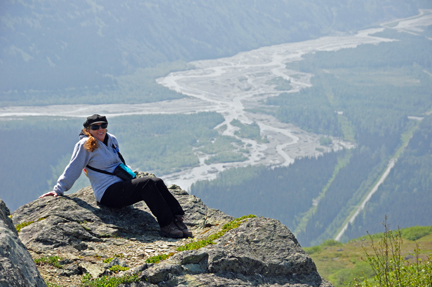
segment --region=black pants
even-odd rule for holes
[[[170,224],[174,219],[174,215],[184,215],[184,211],[175,197],[170,193],[162,179],[156,178],[144,177],[115,183],[108,187],[103,196],[100,202],[105,206],[118,208],[128,206],[140,201],[143,199],[157,220],[160,226],[163,227]]]

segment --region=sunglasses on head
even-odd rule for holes
[[[91,130],[99,130],[99,128],[106,129],[108,125],[107,123],[103,123],[99,125],[98,124],[92,125],[89,127]]]

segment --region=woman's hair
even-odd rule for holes
[[[83,128],[82,131],[88,138],[88,139],[84,145],[84,148],[89,151],[92,152],[99,147],[99,145],[96,139],[88,132],[86,128]]]

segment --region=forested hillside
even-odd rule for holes
[[[312,88],[302,90],[298,93],[282,93],[277,97],[269,98],[266,103],[277,108],[267,111],[283,122],[292,122],[308,131],[342,136],[347,140],[356,141],[357,148],[339,154],[339,165],[328,154],[321,159],[311,159],[317,166],[321,163],[334,171],[320,174],[327,177],[317,180],[315,172],[298,161],[284,170],[286,176],[295,171],[302,175],[286,181],[284,177],[274,178],[271,188],[276,197],[263,197],[262,192],[263,188],[258,182],[267,182],[268,175],[250,170],[238,171],[229,171],[215,181],[196,183],[192,188],[192,192],[202,197],[207,204],[229,213],[238,209],[241,201],[248,209],[259,205],[261,214],[281,214],[277,217],[294,231],[300,242],[306,246],[319,244],[329,238],[333,238],[377,181],[391,159],[409,139],[402,137],[416,129],[417,120],[410,120],[408,116],[424,116],[432,107],[432,78],[431,73],[432,53],[432,43],[428,38],[430,28],[420,35],[403,34],[387,30],[376,35],[399,40],[376,45],[363,45],[354,49],[347,49],[334,52],[319,52],[307,55],[304,60],[290,64],[286,68],[313,73]],[[375,203],[368,206],[366,215],[343,239],[347,240],[365,233],[364,228],[374,222],[379,227],[384,214],[389,214],[389,221],[406,227],[417,224],[430,224],[430,213],[423,203],[432,201],[425,193],[429,186],[430,166],[426,165],[429,150],[423,146],[418,148],[418,136],[409,141],[407,154],[412,154],[409,150],[415,150],[426,156],[414,159],[413,155],[408,159],[400,158],[392,174],[375,195]],[[306,192],[297,186],[299,180],[306,187],[304,175],[316,184],[313,191],[315,200],[306,202],[297,199],[293,194]],[[235,175],[243,174],[246,186],[226,179]],[[299,206],[294,210],[288,200],[294,200]],[[384,200],[387,208],[379,210]],[[421,143],[429,144],[424,137]],[[423,221],[415,220],[421,216]],[[393,221],[390,217],[397,214]],[[418,208],[421,201],[423,208]],[[427,125],[429,119],[422,125]],[[244,191],[244,186],[250,187]],[[205,190],[211,190],[208,195]],[[400,193],[406,196],[396,196]]]
[[[65,155],[72,152],[73,148],[78,136],[75,126],[79,128],[81,120],[60,121],[40,120],[34,119],[30,121],[17,120],[15,121],[0,121],[1,138],[0,141],[0,153],[1,157],[0,172],[1,183],[0,198],[9,204],[12,211],[20,206],[37,198],[45,190],[47,190],[47,180],[51,178],[53,171],[50,165],[54,165]]]
[[[370,201],[364,210],[352,225],[350,225],[346,233],[347,237],[352,238],[360,235],[367,231],[373,233],[380,230],[381,225],[377,218],[383,218],[387,215],[392,228],[403,228],[411,226],[415,221],[417,225],[425,226],[430,224],[432,216],[432,209],[427,207],[432,201],[432,117],[428,116],[422,120],[417,131],[414,134],[408,146],[398,160],[396,165],[389,175],[387,179]]]
[[[262,0],[220,1],[190,1],[186,0],[170,1],[149,0],[143,1],[65,1],[15,1],[8,0],[0,2],[0,47],[0,104],[5,105],[28,105],[78,103],[122,103],[155,101],[179,97],[175,93],[154,85],[154,79],[169,70],[184,69],[185,61],[222,57],[265,46],[314,38],[336,32],[351,32],[378,22],[415,15],[419,8],[426,8],[431,5],[425,0],[410,1],[392,0],[358,1],[354,4],[343,1],[324,2],[315,0],[297,1],[266,1]]]
[[[194,184],[191,192],[213,207],[223,211],[227,211],[236,216],[253,212],[257,215],[276,218],[293,230],[298,224],[299,215],[308,211],[311,205],[311,199],[318,197],[321,190],[331,176],[337,163],[337,157],[343,157],[343,153],[333,153],[317,158],[304,158],[298,161],[292,166],[272,169],[264,167],[255,167],[232,169],[220,174],[217,180],[209,182],[201,181]]]

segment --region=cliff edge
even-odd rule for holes
[[[13,223],[19,232],[16,242],[22,241],[33,258],[37,261],[39,271],[45,281],[62,286],[80,286],[93,280],[107,280],[115,278],[133,278],[120,286],[257,286],[333,286],[320,277],[312,260],[303,250],[290,230],[278,221],[270,218],[244,218],[236,220],[218,210],[209,208],[198,198],[189,194],[176,185],[172,185],[168,188],[180,202],[186,214],[186,221],[195,238],[181,239],[164,238],[159,235],[159,226],[144,202],[120,209],[113,209],[98,205],[89,186],[73,194],[60,197],[48,197],[36,200],[18,208],[12,215]],[[23,257],[22,264],[29,266],[34,262],[29,257]],[[3,253],[1,261],[6,257]]]

